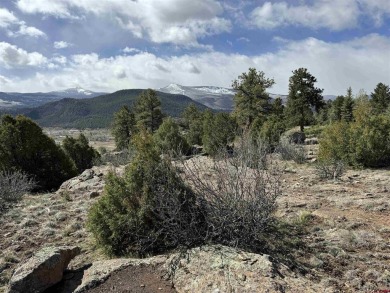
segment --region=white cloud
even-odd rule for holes
[[[386,0],[358,0],[358,1],[366,12],[374,21],[377,26],[378,26],[382,25],[385,17],[389,17],[390,15],[390,1]]]
[[[46,34],[40,30],[34,27],[28,26],[23,22],[20,22],[20,26],[18,31],[14,32],[10,31],[8,31],[8,35],[14,37],[23,36],[27,36],[36,38],[41,37],[46,37]]]
[[[230,21],[220,16],[223,12],[223,7],[217,0],[199,0],[195,1],[181,0],[144,0],[140,1],[118,0],[69,0],[65,1],[61,0],[52,0],[49,2],[45,0],[18,0],[17,5],[20,10],[26,13],[39,13],[64,18],[80,18],[89,13],[99,16],[103,15],[117,20],[121,27],[128,30],[135,36],[140,38],[146,35],[151,41],[158,43],[172,43],[177,45],[194,46],[198,46],[198,40],[203,37],[218,34],[222,32],[229,31],[231,27]]]
[[[7,30],[7,34],[12,37],[24,36],[35,37],[46,37],[46,34],[40,30],[34,27],[29,26],[28,27],[24,21],[20,21],[14,14],[6,9],[2,8],[0,8],[0,28],[6,29]],[[17,28],[17,30],[14,29]]]
[[[6,28],[11,25],[17,23],[18,23],[18,19],[14,16],[14,14],[6,9],[2,8],[0,8],[0,28]]]
[[[140,50],[135,48],[125,47],[122,51],[122,52],[127,53],[139,53],[142,51]]]
[[[250,67],[254,67],[265,72],[267,77],[275,78],[276,84],[270,91],[277,94],[288,94],[288,82],[293,70],[305,66],[318,80],[318,87],[325,88],[325,94],[343,94],[350,85],[356,93],[361,88],[365,88],[367,92],[372,92],[377,83],[382,82],[390,85],[390,37],[373,34],[364,37],[338,43],[327,42],[312,38],[297,41],[285,40],[281,43],[278,51],[255,56],[248,56],[240,54],[228,54],[216,52],[206,52],[179,56],[161,57],[145,52],[141,52],[130,55],[120,55],[107,58],[103,58],[94,53],[73,56],[62,63],[55,63],[61,68],[51,71],[43,71],[39,74],[27,79],[14,79],[3,86],[7,90],[14,91],[21,87],[33,91],[44,91],[70,87],[78,84],[86,88],[103,91],[112,91],[128,88],[157,88],[165,86],[173,82],[185,85],[212,85],[228,87],[235,78]],[[0,60],[4,59],[0,52]],[[54,63],[54,57],[49,61]]]
[[[266,2],[253,10],[250,16],[252,23],[259,28],[270,29],[282,26],[292,25],[303,26],[313,28],[327,28],[336,31],[356,27],[358,23],[360,12],[357,0],[340,0],[336,1],[330,0],[318,0],[312,5],[296,5],[298,6],[289,5],[288,2],[278,2],[274,3],[270,2]]]
[[[252,11],[250,15],[250,20],[253,26],[263,29],[273,29],[279,27],[291,25],[313,28],[313,29],[326,28],[335,31],[358,27],[360,22],[369,20],[377,26],[381,26],[386,18],[390,18],[390,1],[386,0],[317,0],[311,5],[301,4],[303,5],[292,5],[287,1],[275,2],[266,2]]]
[[[40,67],[45,65],[48,61],[46,57],[41,54],[37,52],[28,52],[22,49],[8,43],[4,42],[0,42],[0,64],[3,64],[7,68],[31,67]]]
[[[62,49],[70,47],[72,44],[69,43],[65,41],[55,41],[53,45],[55,49]]]

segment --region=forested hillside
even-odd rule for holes
[[[67,98],[62,100],[49,103],[33,109],[18,110],[12,114],[23,114],[31,118],[42,126],[59,127],[94,128],[102,128],[110,126],[113,117],[113,113],[117,112],[121,106],[126,105],[132,107],[136,99],[143,90],[141,89],[131,89],[118,91],[114,93],[100,96],[94,98],[81,100]],[[183,95],[179,95],[156,92],[161,102],[163,112],[170,116],[177,117],[189,104],[194,103],[200,109],[206,109],[207,107],[190,99],[189,97]]]

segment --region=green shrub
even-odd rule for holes
[[[100,200],[91,208],[88,218],[88,227],[95,237],[98,245],[103,248],[105,252],[111,255],[133,255],[144,256],[149,254],[158,253],[180,246],[189,246],[198,244],[203,238],[196,231],[202,231],[203,223],[197,208],[195,195],[190,188],[186,187],[182,180],[176,173],[170,163],[161,159],[153,143],[152,135],[145,133],[138,134],[133,142],[137,150],[137,156],[126,169],[124,179],[112,174],[108,176],[104,194]]]
[[[187,142],[184,138],[180,133],[179,127],[177,123],[170,117],[165,119],[158,129],[154,135],[154,138],[157,146],[162,153],[176,153],[187,154],[190,148]]]
[[[94,160],[100,159],[100,155],[93,147],[89,146],[88,140],[84,134],[80,133],[79,137],[76,139],[68,136],[63,140],[62,144],[63,148],[68,156],[73,160],[79,173],[81,173],[85,170],[91,168],[93,165]]]
[[[51,190],[57,188],[66,180],[76,175],[77,171],[73,162],[65,153],[61,147],[57,146],[53,139],[49,138],[38,125],[28,118],[20,115],[15,118],[6,115],[1,118],[0,133],[0,169],[11,171],[20,171],[27,174],[36,181],[37,185],[36,190]]]
[[[227,113],[218,113],[214,115],[211,111],[206,111],[204,115],[203,124],[203,139],[202,137],[203,145],[205,150],[209,155],[214,156],[222,149],[226,149],[229,143],[233,142],[236,134],[237,125],[232,117]]]
[[[331,160],[339,161],[343,161],[349,164],[353,164],[352,150],[350,144],[351,140],[350,135],[350,124],[341,120],[340,122],[336,122],[328,126],[323,132],[322,136],[320,140],[319,153],[319,160],[326,161],[333,161]]]
[[[277,146],[279,142],[281,134],[286,130],[286,126],[284,122],[279,117],[272,115],[265,121],[260,130],[260,138],[273,148]]]
[[[350,165],[368,167],[381,167],[390,165],[390,118],[384,115],[370,116],[363,114],[359,116],[357,121],[352,123],[339,122],[331,125],[326,129],[320,142],[319,159],[324,161],[337,160],[345,162]]]

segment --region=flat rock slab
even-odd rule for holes
[[[155,267],[160,266],[167,260],[167,256],[159,256],[146,259],[118,259],[99,261],[93,263],[91,267],[84,271],[84,274],[80,285],[75,289],[74,293],[89,292],[88,290],[94,288],[103,283],[112,275],[117,272],[126,269],[130,272],[133,267],[134,271],[137,267],[149,266],[147,267]],[[113,292],[123,292],[121,291],[110,291]]]
[[[64,270],[65,270],[71,260],[80,253],[80,248],[76,247],[69,247],[66,246],[62,247],[50,247],[44,248],[39,251],[29,259],[21,266],[16,269],[10,281],[8,292],[11,293],[38,293],[43,292],[48,288],[54,285],[62,280]]]

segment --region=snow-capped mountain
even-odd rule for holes
[[[95,92],[84,89],[80,87],[75,87],[77,88],[64,89],[66,90],[58,91],[53,91],[48,93],[51,94],[65,98],[90,98],[105,94],[107,93],[97,92]]]
[[[73,98],[77,99],[92,98],[101,95],[106,94],[104,93],[94,92],[77,87],[60,91],[55,91],[44,93],[40,92],[36,93],[27,93],[5,92],[0,92],[0,109],[12,109],[17,108],[36,107],[44,104],[50,102],[58,100],[65,98]]]
[[[171,84],[167,86],[156,90],[167,93],[186,95],[192,99],[214,109],[221,110],[232,111],[234,107],[234,103],[233,98],[236,92],[234,89],[212,86],[184,86],[176,84]],[[287,95],[269,93],[270,97],[274,99],[278,97],[282,98],[283,102],[285,103],[287,99]],[[333,100],[336,96],[331,95],[323,96],[325,100],[331,99]]]
[[[196,101],[201,103],[211,108],[221,110],[227,110],[229,111],[233,109],[233,98],[236,92],[232,89],[227,88],[212,86],[184,86],[176,84],[171,84],[167,86],[156,90],[163,92],[173,94],[180,94],[185,95]]]

